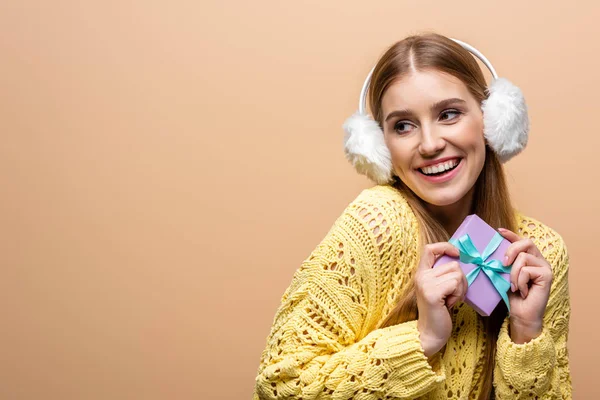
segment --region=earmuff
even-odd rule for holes
[[[450,38],[482,61],[490,71],[494,79],[487,89],[488,98],[483,101],[481,107],[483,113],[484,135],[489,145],[498,156],[501,162],[505,163],[524,149],[528,142],[529,122],[527,108],[524,97],[520,89],[505,78],[499,78],[494,68],[485,56],[472,46],[456,39]],[[377,184],[386,184],[392,181],[392,170],[391,155],[384,141],[384,134],[378,123],[366,114],[366,95],[374,67],[369,73],[364,83],[360,94],[359,109],[343,123],[343,128],[345,132],[344,143],[344,149],[346,157],[359,173],[365,175]]]

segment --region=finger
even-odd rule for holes
[[[450,295],[447,300],[447,304],[448,308],[452,308],[457,303],[464,300],[467,289],[467,285],[463,283],[463,279],[460,279],[459,283],[457,284],[457,288],[455,292]]]
[[[541,259],[527,253],[521,252],[517,257],[512,265],[510,276],[511,288],[514,293],[518,288],[518,278],[521,268],[528,266],[535,266],[540,267],[544,266],[544,265]]]
[[[460,263],[457,261],[453,261],[448,263],[437,266],[435,268],[431,269],[431,274],[435,277],[439,277],[445,274],[452,272],[458,272],[458,271],[462,272],[462,269],[460,267]]]
[[[518,288],[521,294],[522,298],[526,298],[528,294],[529,286],[528,288],[528,283],[532,277],[531,276],[532,271],[532,267],[528,266],[524,266],[524,267],[520,269],[520,272],[517,280],[518,284]]]
[[[547,273],[547,268],[543,268],[547,266],[538,258],[526,253],[521,253],[522,257],[518,257],[524,261],[519,262],[524,264],[520,269],[516,282],[518,288],[524,299],[527,295],[529,290],[529,282],[533,281],[534,283],[538,282],[541,278],[545,278]]]
[[[458,263],[457,267],[461,282],[460,283],[460,288],[459,299],[457,300],[464,301],[467,292],[469,287],[468,282],[466,275]]]
[[[518,289],[518,279],[521,268],[526,265],[526,259],[527,253],[520,253],[512,264],[510,275],[511,291],[514,292]]]
[[[460,270],[461,271],[452,272],[444,275],[440,277],[436,280],[436,287],[444,286],[446,282],[451,281],[456,286],[453,292],[447,295],[446,304],[449,308],[456,304],[460,300],[462,300],[466,292],[468,286],[466,280],[464,273]]]
[[[443,264],[434,268],[422,271],[420,271],[420,280],[425,284],[430,284],[435,285],[440,282],[440,278],[452,273],[463,273],[457,260],[449,263]]]
[[[525,289],[526,295],[530,291],[529,282],[533,284],[541,287],[545,287],[549,290],[552,283],[552,278],[553,278],[551,269],[545,264],[541,262],[536,258],[530,258],[525,266],[521,270],[518,280],[519,284],[521,284],[521,280],[526,278],[521,278],[525,269],[528,273],[529,279],[525,281]]]
[[[509,245],[505,253],[505,256],[503,261],[503,265],[508,265],[512,264],[519,253],[524,252],[532,255],[538,257],[542,257],[541,253],[531,239],[527,238],[523,238],[516,241]]]
[[[437,287],[440,292],[441,301],[449,308],[453,306],[461,296],[461,279],[457,277],[458,278],[453,279],[449,279],[445,281],[440,283]]]
[[[455,280],[457,283],[462,285],[462,272],[458,272],[454,271],[446,274],[439,277],[435,280],[435,284],[439,286],[440,285],[447,281],[451,280]]]
[[[505,238],[510,242],[515,242],[521,239],[521,237],[512,231],[505,228],[498,228],[498,232]]]
[[[448,242],[438,242],[436,243],[428,244],[424,246],[422,255],[422,259],[419,266],[420,269],[427,269],[431,268],[437,259],[439,257],[444,254],[454,257],[459,257],[459,250],[454,246]]]
[[[456,295],[452,294],[446,298],[446,306],[448,309],[452,309],[452,308],[460,299],[459,295],[457,293]]]

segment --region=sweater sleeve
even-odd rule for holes
[[[557,233],[553,232],[554,237],[546,235],[552,239],[547,241],[549,250],[544,255],[553,268],[553,280],[549,299],[544,316],[542,332],[539,336],[524,344],[517,344],[512,341],[509,332],[509,317],[506,318],[500,330],[497,345],[497,355],[494,376],[494,382],[497,399],[572,399],[572,388],[570,375],[567,344],[570,313],[570,303],[568,285],[569,258],[566,246],[562,238]]]
[[[291,284],[284,293],[263,352],[255,381],[253,399],[376,399],[388,396],[401,399],[414,399],[433,389],[435,385],[445,379],[443,363],[435,358],[429,363],[420,342],[416,320],[392,326],[364,331],[367,316],[372,313],[372,303],[376,294],[369,291],[374,276],[366,270],[381,267],[382,257],[379,232],[387,227],[372,223],[374,215],[392,221],[383,209],[359,196],[340,216],[322,241],[295,273]]]

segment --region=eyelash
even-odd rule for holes
[[[450,121],[455,119],[462,114],[464,114],[460,111],[455,109],[447,109],[449,110],[445,110],[439,115],[441,116],[448,113],[457,114],[457,116],[455,118],[449,119]],[[403,120],[396,122],[394,125],[394,131],[398,131],[398,125],[405,124],[405,125],[408,124],[405,120]],[[405,133],[403,132],[398,132],[400,133]]]

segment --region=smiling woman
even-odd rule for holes
[[[282,298],[257,372],[254,399],[458,399],[571,398],[571,384],[567,346],[570,305],[568,287],[569,256],[563,238],[549,227],[513,208],[501,165],[520,152],[527,144],[528,114],[521,91],[505,79],[498,78],[491,64],[476,50],[464,43],[436,34],[409,36],[390,47],[377,63],[364,83],[358,113],[346,120],[345,152],[357,171],[370,177],[377,185],[364,191],[348,206],[319,245],[302,264]],[[468,214],[476,214],[512,243],[506,252],[511,270],[510,315],[502,302],[489,317],[483,317],[463,302],[468,286],[465,276],[455,261],[431,268],[441,254],[458,257],[458,250],[447,241]],[[482,72],[470,52],[486,63],[495,79],[488,88]],[[367,92],[373,119],[364,113]]]

